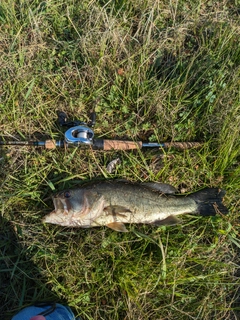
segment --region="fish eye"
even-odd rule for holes
[[[64,194],[65,199],[66,198],[70,198],[71,196],[70,191],[65,191]]]

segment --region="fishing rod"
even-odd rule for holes
[[[96,150],[129,150],[145,148],[168,148],[172,147],[184,150],[185,149],[201,147],[202,143],[196,142],[167,142],[161,143],[153,142],[131,141],[120,140],[102,139],[94,139],[94,132],[91,128],[95,125],[96,119],[96,114],[94,111],[91,115],[91,119],[88,124],[84,122],[76,120],[68,122],[65,112],[58,112],[58,121],[60,126],[64,126],[69,127],[64,136],[64,140],[56,140],[34,141],[0,141],[0,145],[30,146],[35,147],[43,147],[47,149],[61,148],[74,147],[90,147]]]

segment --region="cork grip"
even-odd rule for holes
[[[46,140],[45,143],[45,148],[48,149],[55,149],[56,148],[56,144],[55,140]]]
[[[186,149],[193,148],[198,148],[202,146],[202,143],[196,142],[165,142],[164,145],[164,147],[168,148],[173,147],[184,150]]]
[[[104,138],[103,143],[103,150],[113,150],[111,149],[118,150],[130,150],[135,149],[142,148],[142,143],[141,141],[133,142],[135,141],[130,141],[112,140],[105,140]]]

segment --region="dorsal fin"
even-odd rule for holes
[[[177,192],[176,188],[172,186],[169,184],[157,182],[144,182],[140,184],[142,185],[153,190],[156,190],[161,192],[165,194],[175,194]]]

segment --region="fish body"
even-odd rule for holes
[[[67,190],[57,193],[53,198],[55,209],[48,215],[44,217],[43,222],[58,224],[62,226],[87,228],[101,226],[107,226],[118,231],[127,231],[125,224],[145,224],[162,225],[166,224],[170,225],[179,223],[177,216],[184,214],[188,214],[215,215],[217,209],[225,215],[228,209],[221,203],[225,192],[215,188],[208,188],[189,195],[175,195],[175,188],[167,184],[151,183],[132,183],[124,181],[118,181],[114,180],[88,184],[77,189]]]

